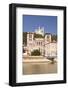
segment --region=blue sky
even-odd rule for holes
[[[34,32],[37,27],[38,29],[39,25],[40,27],[44,27],[45,33],[57,34],[57,16],[44,16],[30,15],[23,15],[22,19],[23,17],[23,24],[24,22],[23,27],[23,31],[26,32]]]

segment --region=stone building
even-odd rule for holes
[[[38,49],[36,50],[40,50],[41,54],[41,56],[47,56],[45,57],[50,56],[56,56],[57,54],[56,55],[57,49],[57,42],[53,41],[55,42],[51,41],[51,34],[49,33],[45,33],[44,35],[43,31],[44,33],[44,29],[41,29],[40,27],[34,32],[27,32],[27,46],[26,47],[24,46],[25,51],[26,49],[26,55],[31,55],[31,53],[32,51]],[[40,37],[38,38],[39,37],[34,37],[35,34],[39,34],[43,36],[44,37]]]

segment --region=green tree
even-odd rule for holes
[[[52,35],[52,39],[51,37],[52,41],[54,40],[57,41],[57,35]]]
[[[45,37],[40,34],[38,34],[34,33],[34,38],[43,38]]]
[[[27,32],[23,32],[23,44],[26,45],[27,45]]]
[[[36,49],[32,51],[31,54],[33,56],[40,56],[41,55],[40,50]]]

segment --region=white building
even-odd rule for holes
[[[35,33],[38,34],[42,34],[40,35],[44,36],[44,27],[40,28],[42,27],[37,27],[39,28],[35,29]]]
[[[56,57],[57,55],[57,43],[56,42],[52,42],[45,45],[45,56],[48,57],[48,56],[51,57]]]

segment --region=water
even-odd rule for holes
[[[57,62],[56,62],[52,64],[53,63],[47,63],[49,62],[45,63],[46,62],[40,63],[35,62],[37,63],[32,62],[34,63],[30,62],[26,62],[24,63],[23,64],[23,74],[25,75],[38,74],[47,74],[51,73],[49,74],[53,73],[57,73]]]

